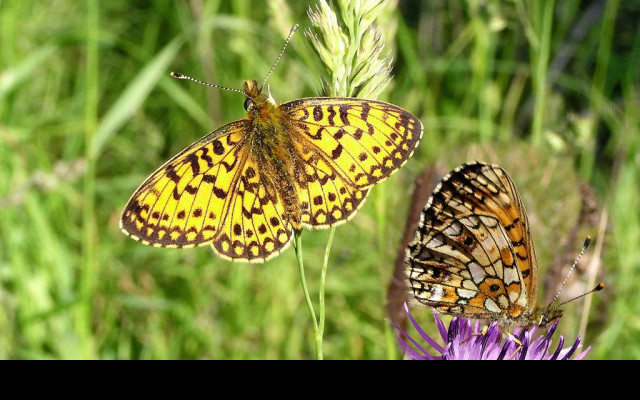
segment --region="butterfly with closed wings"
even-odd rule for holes
[[[526,211],[513,181],[501,167],[480,162],[470,162],[457,168],[444,177],[434,191],[422,213],[415,237],[406,250],[405,264],[408,281],[415,299],[441,313],[488,321],[497,321],[502,327],[521,326],[545,326],[561,317],[562,311],[550,305],[541,309],[537,308],[538,268]],[[605,286],[601,283],[591,292],[600,290]],[[580,255],[587,249],[588,238]]]

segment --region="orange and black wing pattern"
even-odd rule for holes
[[[409,284],[416,300],[443,313],[477,319],[515,321],[535,310],[537,291],[537,265],[527,217],[522,201],[512,180],[501,167],[480,162],[472,162],[458,167],[443,179],[436,188],[422,213],[416,236],[407,248],[405,262]]]

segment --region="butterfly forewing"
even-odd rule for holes
[[[537,263],[533,243],[531,239],[528,217],[521,198],[513,181],[505,171],[498,166],[486,165],[481,171],[475,180],[477,182],[476,187],[485,186],[485,193],[495,193],[494,186],[497,190],[498,195],[489,195],[488,198],[492,200],[488,204],[506,233],[506,237],[511,244],[521,275],[523,283],[526,289],[528,310],[532,312],[536,305],[537,287]],[[504,252],[505,262],[512,264],[509,258],[510,253]]]
[[[244,144],[247,137],[248,121],[240,120],[224,126],[194,143],[157,170],[147,179],[133,195],[124,209],[120,224],[123,232],[144,243],[167,247],[180,247],[201,245],[212,241],[220,229],[220,225],[225,216],[232,193],[229,189],[238,177],[238,171],[242,170]]]
[[[354,188],[365,189],[385,179],[402,166],[412,155],[422,135],[422,123],[411,114],[396,106],[383,102],[351,98],[307,98],[283,104],[281,108],[291,118],[292,124],[308,148],[322,154],[336,174],[343,178],[346,184]]]
[[[445,313],[481,319],[514,319],[534,310],[536,289],[536,262],[525,211],[511,178],[498,166],[476,162],[463,165],[450,173],[437,187],[423,212],[414,241],[408,246],[406,259],[408,278],[416,299]]]

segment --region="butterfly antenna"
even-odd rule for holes
[[[200,80],[194,78],[177,72],[172,72],[169,74],[173,77],[177,79],[188,80],[207,86],[213,87],[221,89],[240,93],[246,96],[246,93],[240,90],[226,87],[210,83],[204,82]]]
[[[291,29],[286,40],[284,45],[280,53],[272,67],[264,79],[260,88],[261,93],[267,80],[271,74],[282,57],[289,42],[291,38],[300,25],[296,24],[291,28]]]
[[[548,313],[570,302],[574,301],[583,297],[590,294],[603,290],[605,286],[604,282],[600,282],[595,288],[589,291],[557,305],[550,309],[549,309]]]
[[[560,287],[560,288],[553,299],[549,304],[547,308],[549,312],[557,308],[566,303],[577,299],[593,292],[601,290],[605,287],[603,283],[601,283],[594,289],[575,298],[551,308],[551,305],[558,299],[564,288],[569,278],[576,267],[579,261],[584,254],[586,250],[590,244],[591,239],[588,235],[584,243],[580,253],[574,262],[571,268]]]

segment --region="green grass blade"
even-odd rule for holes
[[[144,102],[151,91],[156,85],[160,79],[164,78],[168,72],[169,67],[176,56],[184,40],[181,38],[176,38],[167,45],[157,56],[153,58],[127,86],[124,90],[121,95],[101,120],[94,135],[93,141],[90,146],[90,157],[97,157],[100,153],[108,141],[134,114]]]

